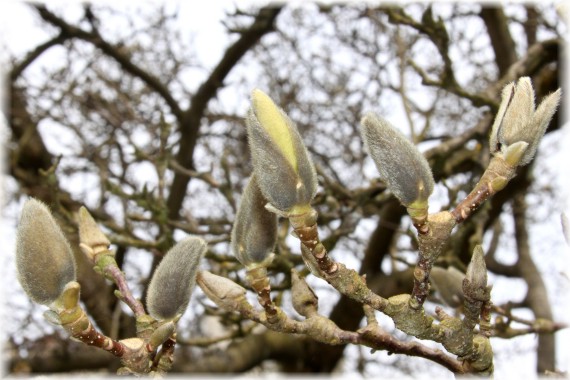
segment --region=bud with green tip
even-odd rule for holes
[[[196,276],[200,261],[207,249],[207,245],[205,241],[196,237],[188,237],[178,243],[168,251],[155,271],[149,286],[147,300],[148,312],[154,318],[158,320],[167,320],[175,318],[178,314],[183,314],[189,302],[192,291],[196,281]]]
[[[507,161],[513,166],[523,166],[529,163],[535,155],[539,142],[558,106],[561,95],[560,89],[545,97],[535,111],[535,94],[529,77],[522,77],[516,82],[509,83],[502,91],[502,100],[491,131],[490,140],[490,147],[494,154],[502,153]]]
[[[434,186],[433,175],[426,159],[412,143],[386,120],[370,112],[361,121],[361,133],[370,155],[376,165],[382,179],[399,201],[410,210],[427,210],[427,201],[433,190]]]
[[[68,283],[75,280],[75,261],[69,244],[48,208],[44,203],[32,198],[26,202],[22,210],[21,217],[17,233],[16,260],[18,279],[27,295],[36,303],[48,305],[55,301],[61,294]]]
[[[277,215],[269,211],[265,207],[267,202],[260,190],[256,178],[255,173],[250,179],[243,193],[232,231],[231,240],[232,249],[237,259],[245,266],[264,261],[273,250],[275,246],[277,238]]]
[[[248,113],[246,121],[248,129],[248,135],[254,169],[257,176],[260,189],[269,202],[278,210],[295,212],[294,208],[306,208],[314,196],[317,188],[316,172],[296,126],[282,110],[276,106],[269,96],[257,89],[252,92],[252,106]]]

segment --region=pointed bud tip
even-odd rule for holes
[[[238,209],[232,230],[231,239],[231,246],[234,254],[240,263],[245,266],[262,261],[273,251],[277,240],[277,216],[265,208],[267,201],[262,194],[257,183],[256,176],[252,175],[244,190]]]
[[[110,244],[110,241],[109,241],[85,206],[82,206],[79,210],[78,216],[79,222],[79,228],[80,242],[92,248],[100,246],[107,248]]]
[[[380,174],[380,178],[384,181],[399,201],[407,207],[414,204],[420,204],[426,202],[433,191],[434,185],[433,175],[430,167],[424,156],[408,138],[383,118],[373,113],[368,113],[361,119],[361,134],[368,151]]]
[[[220,307],[227,309],[235,308],[235,304],[245,298],[246,289],[227,278],[216,275],[208,271],[204,270],[199,272],[197,278],[197,283],[206,295],[210,299]]]
[[[252,155],[254,170],[258,177],[259,185],[263,193],[270,203],[281,210],[287,210],[298,204],[308,204],[315,195],[317,187],[316,173],[300,135],[295,125],[283,111],[266,94],[259,90],[253,90],[252,95],[252,106],[246,119],[248,130],[248,140]]]
[[[471,283],[474,288],[486,288],[487,284],[487,271],[485,262],[484,253],[481,245],[477,245],[474,250],[470,263],[467,269],[466,277]]]
[[[48,305],[57,299],[68,283],[75,280],[75,260],[68,242],[48,207],[42,202],[31,197],[24,205],[18,227],[16,245],[16,263],[18,274],[18,279],[28,296],[36,303]]]
[[[166,320],[175,318],[179,314],[183,314],[187,307],[196,281],[196,276],[200,262],[207,249],[207,244],[203,239],[195,237],[188,237],[178,243],[169,250],[164,257],[153,274],[149,287],[147,299],[147,303],[149,314],[154,318],[158,320]]]

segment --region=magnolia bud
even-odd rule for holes
[[[462,288],[463,280],[465,276],[463,273],[454,267],[449,267],[445,269],[438,267],[433,267],[430,273],[430,279],[435,289],[446,304],[452,307],[457,307],[463,304],[463,300],[464,298]]]
[[[229,310],[236,309],[237,305],[242,301],[245,300],[246,289],[227,278],[216,275],[208,271],[199,271],[197,279],[197,283],[205,294],[217,305],[222,308]]]
[[[469,264],[467,270],[465,278],[463,282],[463,290],[464,294],[469,296],[471,299],[479,301],[488,301],[490,294],[490,287],[487,287],[487,271],[485,262],[483,248],[479,245],[477,245],[474,250]]]
[[[264,261],[273,250],[275,246],[277,238],[277,216],[265,208],[267,201],[263,196],[257,184],[256,176],[252,175],[243,193],[234,224],[231,237],[231,244],[233,252],[238,260],[245,266]]]
[[[305,281],[304,279],[299,276],[298,272],[293,269],[291,270],[292,288],[292,300],[294,309],[301,315],[308,317],[317,314],[318,304],[318,298],[314,292]]]
[[[529,77],[522,77],[515,83],[508,84],[502,91],[502,100],[493,125],[490,137],[490,146],[493,153],[504,153],[508,147],[518,142],[527,142],[528,146],[515,166],[523,166],[529,163],[535,155],[538,145],[548,125],[558,106],[561,95],[560,89],[544,98],[544,99],[535,111],[535,94]]]
[[[433,176],[427,160],[409,140],[386,120],[370,112],[361,121],[362,126],[361,133],[370,155],[375,163],[382,179],[402,204],[409,208],[420,209],[427,209],[427,201],[433,190],[434,184]]]
[[[91,215],[83,205],[79,210],[78,218],[80,242],[80,247],[89,258],[92,259],[94,255],[103,251],[105,252],[109,252],[108,248],[111,243],[103,233]]]
[[[254,169],[257,176],[260,189],[269,202],[278,209],[284,211],[289,211],[296,206],[306,207],[315,195],[317,187],[316,173],[296,126],[282,110],[278,108],[266,94],[257,89],[252,92],[252,107],[249,111],[246,121],[248,128],[248,135]]]
[[[18,274],[18,279],[27,295],[35,302],[40,304],[49,305],[59,297],[67,283],[75,280],[75,261],[69,244],[46,205],[39,201],[32,198],[26,202],[22,210],[20,222],[18,227],[16,253],[16,262]]]
[[[149,339],[149,343],[150,347],[153,351],[161,345],[168,339],[173,335],[176,329],[176,324],[172,321],[168,321],[160,326],[155,330],[154,330]]]
[[[174,319],[178,314],[183,314],[188,305],[193,288],[195,284],[199,263],[207,249],[207,245],[204,240],[194,237],[188,237],[178,243],[168,251],[155,271],[149,286],[147,299],[147,303],[149,314],[154,318],[160,320]]]

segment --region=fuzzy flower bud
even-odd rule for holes
[[[252,92],[252,106],[248,113],[246,121],[248,129],[248,135],[254,169],[257,176],[260,189],[269,202],[276,208],[282,211],[290,211],[295,207],[306,207],[315,195],[317,187],[316,172],[296,126],[289,118],[265,93],[257,89]]]
[[[494,154],[501,153],[506,156],[513,153],[508,151],[510,147],[519,142],[524,142],[529,145],[519,145],[515,154],[519,155],[519,150],[524,146],[524,152],[520,153],[520,158],[518,162],[514,162],[514,166],[523,166],[529,163],[535,155],[538,145],[549,123],[557,109],[561,95],[560,89],[545,97],[535,111],[535,94],[529,77],[522,77],[516,82],[509,83],[502,91],[502,100],[491,131],[490,140],[490,147]]]
[[[231,237],[231,243],[232,249],[237,259],[245,266],[255,263],[259,263],[266,259],[273,250],[275,246],[277,238],[277,215],[269,211],[265,207],[267,201],[263,196],[258,186],[255,173],[250,179],[243,193],[234,224]]]
[[[16,253],[16,262],[18,274],[18,279],[27,295],[36,303],[48,305],[55,301],[61,294],[68,283],[75,280],[75,261],[69,244],[60,228],[51,214],[47,206],[38,200],[30,199],[25,204],[22,210],[20,222],[18,227]]]
[[[361,133],[370,155],[375,163],[382,179],[403,205],[409,208],[427,209],[427,201],[433,190],[434,184],[433,175],[426,159],[412,143],[386,120],[370,112],[361,121],[362,126]]]
[[[196,281],[196,276],[200,261],[207,249],[207,245],[202,239],[194,237],[188,237],[178,243],[168,251],[155,271],[149,286],[147,301],[148,310],[150,315],[157,320],[166,320],[175,318],[179,314],[183,314],[189,302],[192,291]]]

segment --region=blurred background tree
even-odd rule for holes
[[[410,292],[416,256],[416,238],[406,211],[386,189],[364,149],[358,130],[361,117],[370,110],[387,118],[418,145],[430,162],[436,182],[430,212],[457,204],[477,182],[489,160],[488,136],[504,85],[522,76],[531,76],[539,99],[560,87],[567,91],[560,77],[566,29],[560,9],[549,3],[503,6],[475,4],[408,4],[402,7],[361,4],[274,6],[251,8],[227,6],[222,20],[207,20],[213,25],[222,25],[225,35],[212,34],[207,53],[185,23],[182,2],[139,6],[18,4],[33,14],[45,38],[25,53],[13,53],[6,63],[9,100],[6,111],[8,130],[5,218],[13,229],[23,201],[30,195],[49,204],[73,244],[77,245],[77,227],[73,214],[84,204],[109,236],[136,295],[144,299],[150,275],[168,249],[187,234],[202,236],[210,246],[202,267],[245,285],[245,272],[229,251],[229,239],[237,205],[251,169],[244,119],[252,88],[263,88],[296,123],[315,162],[320,186],[314,205],[319,213],[320,233],[331,256],[367,276],[368,286],[384,297]],[[483,243],[494,289],[493,299],[504,315],[496,326],[497,368],[512,366],[513,345],[503,345],[504,338],[514,342],[536,334],[522,351],[536,353],[536,372],[558,371],[555,334],[540,329],[537,319],[560,322],[555,307],[568,304],[568,277],[562,272],[564,243],[559,220],[563,206],[556,169],[551,161],[541,164],[541,156],[554,156],[560,149],[563,105],[549,126],[536,163],[523,168],[506,188],[457,229],[449,246],[436,265],[464,270],[475,245]],[[424,360],[343,346],[326,346],[302,336],[274,333],[218,309],[197,290],[179,328],[175,373],[263,372],[348,373],[399,375],[419,373],[434,364]],[[120,364],[114,356],[68,340],[64,333],[42,321],[40,308],[26,301],[15,281],[8,283],[5,318],[5,354],[9,372],[114,371]],[[78,279],[82,287],[82,301],[99,328],[108,336],[121,338],[134,334],[134,318],[114,296],[112,286],[96,275],[77,248]],[[270,272],[277,299],[290,314],[290,268],[303,268],[297,245],[289,240],[286,225],[282,222],[275,260]],[[365,315],[361,307],[338,294],[323,281],[307,277],[321,299],[321,310],[343,329],[356,331]],[[548,223],[553,231],[541,245],[534,245],[533,226]],[[391,321],[378,315],[384,327],[400,338]],[[441,300],[433,293],[432,310]],[[13,257],[12,247],[4,252]]]

